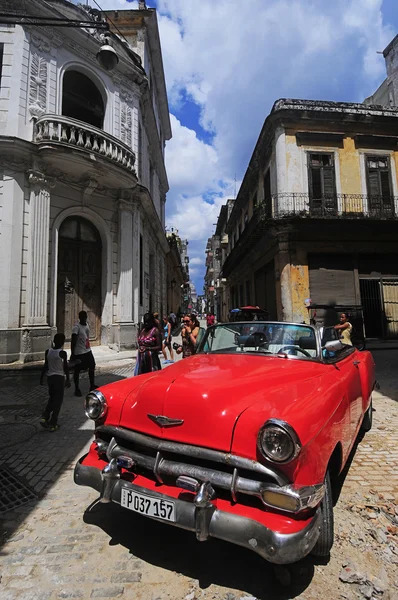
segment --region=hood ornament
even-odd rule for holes
[[[183,424],[185,420],[179,419],[173,419],[163,415],[157,415],[149,414],[148,412],[148,417],[159,426],[163,428],[170,427],[178,426]]]

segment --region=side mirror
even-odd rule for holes
[[[344,344],[339,340],[337,340],[327,341],[324,347],[328,352],[336,352],[341,350],[344,348]]]

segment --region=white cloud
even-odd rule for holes
[[[88,4],[92,7],[98,9],[98,4],[102,10],[129,10],[138,8],[138,0],[133,0],[131,3],[126,0],[97,0],[97,4],[94,0],[88,0]],[[85,0],[72,0],[74,4],[81,3],[81,4],[85,3]]]
[[[235,175],[242,178],[264,120],[275,100],[280,97],[296,97],[359,101],[374,91],[385,75],[384,60],[375,52],[384,48],[395,33],[382,23],[382,0],[335,0],[332,4],[320,0],[312,0],[310,11],[308,3],[302,0],[251,0],[247,3],[240,0],[203,0],[193,3],[186,0],[159,0],[159,25],[171,110],[179,110],[185,94],[189,96],[201,107],[201,126],[215,132],[211,150],[173,119],[174,139],[167,148],[167,164],[171,188],[168,197],[169,222],[177,227],[189,239],[202,240],[203,251],[206,238],[210,235],[223,199],[217,200],[214,206],[207,205],[203,197],[211,185],[218,192],[217,181],[221,179],[231,183]]]
[[[280,97],[293,97],[359,101],[373,92],[385,76],[384,60],[376,51],[382,50],[393,37],[394,31],[382,22],[383,0],[310,0],[157,0],[159,27],[171,112],[180,110],[187,95],[200,106],[202,126],[215,134],[211,145],[201,142],[194,132],[171,116],[174,137],[167,146],[166,156],[170,190],[167,199],[168,223],[177,227],[182,235],[202,243],[202,250],[216,220],[221,203],[233,193],[235,176],[242,178],[264,120],[275,100]],[[125,0],[97,0],[103,8],[137,8],[137,2],[130,3]],[[210,192],[217,194],[214,206],[206,202]],[[219,184],[220,179],[230,187],[223,191]]]
[[[218,158],[217,153],[213,147],[199,140],[194,131],[181,125],[178,120],[171,114],[171,123],[173,134],[172,140],[167,144],[166,161],[167,170],[170,186],[175,193],[179,191],[186,194],[192,194],[199,193],[214,185],[214,182],[218,176],[217,167]]]

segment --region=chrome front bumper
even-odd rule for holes
[[[173,525],[196,533],[197,540],[203,541],[210,537],[221,539],[244,547],[254,551],[270,562],[277,564],[286,564],[295,562],[303,558],[312,550],[319,536],[321,517],[320,509],[318,508],[311,522],[303,529],[297,533],[287,534],[278,533],[253,520],[219,510],[210,502],[202,502],[192,503],[166,496],[160,493],[135,485],[120,478],[120,473],[117,468],[109,469],[109,465],[102,471],[95,467],[86,466],[82,464],[83,457],[76,465],[74,473],[75,484],[91,487],[99,492],[102,502],[110,502],[121,503],[121,490],[124,488],[156,498],[161,499],[167,498],[175,503],[176,521]]]

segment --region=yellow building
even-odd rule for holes
[[[312,304],[363,306],[366,337],[398,337],[398,107],[371,106],[362,104],[281,99],[276,102],[262,129],[227,224],[228,254],[223,264],[221,276],[227,280],[225,297],[229,308],[251,303],[268,309],[270,317],[286,321],[308,321],[313,314],[306,308],[311,298]],[[320,321],[325,317],[319,309],[315,318]]]

